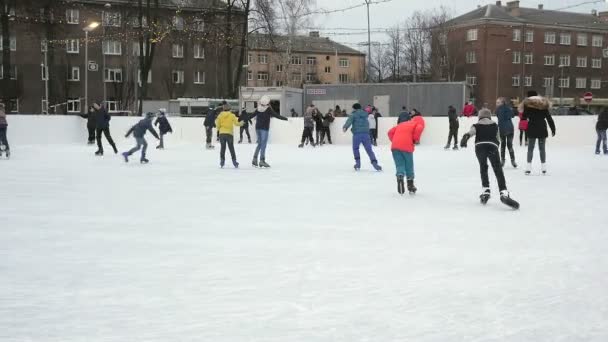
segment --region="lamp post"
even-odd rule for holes
[[[372,0],[365,0],[365,1],[367,8],[367,16],[368,36],[368,43],[367,41],[368,49],[368,66],[367,70],[368,74],[368,83],[371,83],[371,38],[370,19],[370,15],[369,8],[371,1]]]
[[[502,57],[508,53],[511,52],[511,49],[505,49],[502,55],[498,56],[497,60],[496,73],[496,99],[498,99],[499,95],[499,80],[500,74],[499,76],[500,70],[500,62],[502,61]]]
[[[85,33],[85,80],[84,84],[85,110],[89,111],[88,110],[88,56],[88,34],[99,26],[99,22],[91,22],[90,24],[86,26],[83,30]]]

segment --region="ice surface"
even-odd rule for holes
[[[166,151],[149,150],[150,165],[124,164],[116,155],[94,158],[94,149],[81,146],[13,146],[13,160],[0,160],[0,342],[203,341],[270,341],[274,342],[351,341],[608,341],[608,226],[606,216],[608,157],[593,155],[593,148],[559,149],[548,143],[549,176],[537,176],[523,176],[523,170],[506,167],[507,184],[523,209],[514,212],[500,203],[492,175],[493,197],[485,208],[479,204],[480,180],[473,150],[444,152],[439,146],[421,146],[415,154],[418,194],[414,197],[397,195],[389,147],[376,148],[385,173],[374,173],[366,159],[361,172],[355,174],[348,146],[332,146],[314,150],[270,145],[267,158],[273,169],[259,171],[250,167],[253,145],[237,146],[241,170],[218,169],[218,150],[206,151],[196,145],[169,145]],[[517,147],[518,162],[524,167],[525,150]]]

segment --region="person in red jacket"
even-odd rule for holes
[[[523,118],[523,111],[519,113],[519,120],[520,118],[518,129],[519,127],[520,135],[520,139],[519,137],[520,143],[521,147],[524,140],[527,147],[528,143],[527,135],[528,125],[528,120],[527,118]]]
[[[414,112],[410,120],[399,124],[391,129],[388,133],[388,137],[392,143],[391,147],[392,153],[396,168],[396,174],[398,186],[398,191],[401,195],[405,192],[404,183],[404,176],[407,177],[407,188],[410,194],[415,194],[417,190],[414,184],[414,165],[413,154],[415,149],[415,145],[419,143],[423,131],[425,127],[425,122],[420,113]]]
[[[476,112],[477,114],[477,110],[476,108],[473,104],[473,102],[468,102],[464,107],[462,113],[462,115],[468,118],[469,117],[475,116]]]

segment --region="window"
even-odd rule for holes
[[[587,34],[582,33],[578,33],[580,34],[577,34],[577,46],[587,46],[587,41],[588,37]]]
[[[47,67],[43,64],[41,66],[41,79],[44,81],[48,80],[48,71]]]
[[[10,79],[13,80],[17,80],[17,75],[18,75],[17,71],[17,67],[16,65],[12,65],[10,72]],[[3,67],[0,63],[0,79],[3,79],[4,77],[4,73],[3,75],[4,69]]]
[[[8,108],[10,108],[10,113],[19,113],[19,99],[17,98],[13,98],[9,100],[9,104]]]
[[[284,82],[282,81],[275,81],[275,86],[280,87],[282,87],[284,84]]]
[[[105,82],[110,82],[121,83],[123,79],[122,74],[122,69],[118,68],[106,68],[105,71]]]
[[[48,102],[44,99],[42,99],[41,102],[41,112],[44,114],[48,114]]]
[[[553,88],[554,84],[554,78],[552,77],[545,77],[544,80],[543,84],[545,88]]]
[[[600,89],[601,87],[601,80],[599,79],[591,79],[591,84],[590,88],[593,89]]]
[[[555,32],[545,32],[545,44],[555,44],[556,40],[556,36]]]
[[[524,55],[524,63],[527,64],[533,64],[533,53],[531,52],[526,52]]]
[[[327,66],[325,68],[325,73],[331,73],[331,67]]]
[[[447,56],[442,56],[440,60],[440,66],[446,66],[448,65],[448,61]]]
[[[247,80],[253,80],[253,72],[250,70],[248,70],[247,73]]]
[[[473,86],[477,84],[477,80],[476,76],[466,75],[466,83],[469,85]]]
[[[205,72],[197,71],[194,74],[194,84],[205,84]]]
[[[121,43],[120,41],[110,40],[106,40],[104,41],[103,42],[103,53],[106,55],[120,55],[122,54]]]
[[[587,58],[586,56],[584,57],[577,57],[577,67],[582,67],[580,68],[587,67]]]
[[[600,58],[592,58],[592,68],[596,68],[600,69],[602,66],[602,59]]]
[[[72,54],[78,54],[79,52],[79,40],[77,39],[69,39],[71,40],[67,40],[66,45],[67,45],[66,48],[67,53]]]
[[[466,54],[466,63],[468,64],[472,64],[476,63],[476,55],[475,51],[468,51]]]
[[[106,105],[108,109],[108,112],[112,113],[119,112],[120,105],[119,101],[111,100],[110,101],[106,101]]]
[[[105,11],[102,14],[102,25],[105,26],[109,26],[120,27],[121,25],[121,17],[119,12]]]
[[[562,88],[569,88],[570,79],[568,78],[560,78],[559,81],[559,87]]]
[[[12,51],[16,51],[16,37],[15,35],[11,35],[10,40],[10,50]],[[0,36],[0,51],[4,50],[3,49],[3,38],[1,34]]]
[[[80,99],[76,99],[72,98],[74,99],[68,99],[67,104],[67,112],[70,113],[80,113],[81,109],[80,108]]]
[[[521,86],[520,85],[520,75],[515,75],[513,76],[512,77],[512,86],[517,87]]]
[[[312,73],[307,73],[306,76],[306,81],[309,82],[314,82],[316,79],[316,74]]]
[[[532,87],[532,77],[531,75],[529,76],[525,76],[524,79],[524,86],[527,87]]]
[[[253,62],[253,58],[252,54],[248,54],[248,65],[251,65]]]
[[[467,32],[467,41],[476,41],[478,36],[478,30],[476,29],[469,29]]]
[[[196,44],[193,46],[194,52],[194,58],[197,59],[204,59],[205,57],[205,52],[204,47],[200,44]]]
[[[548,66],[552,66],[555,65],[555,55],[545,55],[544,58],[544,65]]]
[[[599,35],[593,35],[592,38],[592,46],[595,47],[602,47],[603,45],[603,36]]]
[[[134,28],[138,28],[140,27],[139,20],[139,16],[137,16],[132,19],[132,25]],[[148,27],[147,18],[146,16],[142,16],[142,25],[145,29],[146,28]]]
[[[534,40],[534,31],[530,30],[527,30],[525,36],[525,42],[530,43],[532,43]]]
[[[182,70],[172,70],[172,83],[175,84],[183,84],[184,82],[184,71]]]
[[[138,69],[138,83],[141,87],[142,81],[142,74],[141,69]],[[150,69],[148,72],[147,83],[150,84],[152,83],[152,72]]]
[[[571,34],[569,33],[561,33],[560,36],[560,45],[570,45],[571,43]]]
[[[576,88],[579,89],[585,89],[586,87],[586,78],[576,78]]]
[[[447,34],[444,32],[443,32],[439,34],[438,39],[440,44],[442,45],[446,45],[447,43]]]
[[[295,81],[301,81],[302,79],[302,74],[300,73],[292,73],[292,80]]]
[[[71,82],[80,81],[80,68],[78,67],[71,67],[68,71],[68,81],[73,81]]]
[[[66,20],[68,24],[79,24],[79,10],[77,9],[67,9],[66,12]]]
[[[204,32],[204,20],[202,19],[195,19],[194,22],[194,30],[198,32]]]
[[[184,29],[184,18],[180,16],[174,16],[172,19],[172,23],[173,29],[180,31],[183,31]]]
[[[339,66],[343,68],[348,68],[350,66],[349,59],[345,58],[340,58],[339,61]]]
[[[282,64],[278,64],[277,66],[276,64],[276,72],[283,72],[283,68],[284,69]]]
[[[261,55],[258,55],[258,63],[262,64],[266,64],[268,63],[267,59],[267,55],[263,54],[259,54]]]
[[[47,52],[48,50],[48,43],[46,39],[42,39],[41,42],[41,52]]]
[[[349,81],[349,79],[348,74],[339,74],[339,82],[342,83],[348,83]]]
[[[133,47],[133,55],[136,56],[140,56],[140,46],[139,42],[134,42]],[[144,56],[148,53],[147,49],[148,47],[147,42],[144,42],[143,48],[143,52]]]
[[[183,58],[184,54],[184,46],[181,44],[173,44],[172,47],[172,57],[175,58]]]
[[[521,41],[522,31],[519,29],[514,29],[512,33],[513,33],[512,37],[514,42],[515,41],[517,42]]]
[[[301,56],[291,56],[291,64],[294,65],[301,65],[302,63],[302,61]]]
[[[562,66],[570,66],[570,55],[561,55],[560,57],[560,61],[559,65]]]
[[[521,62],[521,52],[517,51],[513,51],[512,54],[512,63],[515,64],[520,64]]]
[[[261,81],[265,81],[269,80],[269,74],[266,72],[258,72],[257,76],[257,80]]]
[[[306,62],[307,65],[316,65],[317,60],[316,57],[312,56],[308,56],[310,57],[307,57]]]

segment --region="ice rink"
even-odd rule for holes
[[[314,150],[271,144],[267,159],[273,169],[260,170],[250,167],[253,145],[238,145],[237,150],[242,169],[219,169],[219,151],[204,151],[200,145],[168,143],[167,151],[149,150],[150,165],[126,164],[117,156],[93,157],[94,147],[71,145],[41,145],[13,146],[13,159],[0,161],[0,342],[210,341],[214,342],[409,341],[535,341],[608,341],[608,223],[606,216],[608,157],[593,155],[593,146],[570,148],[552,146],[548,140],[549,175],[540,177],[538,158],[533,176],[524,176],[525,150],[517,146],[518,171],[506,165],[507,184],[522,208],[516,212],[501,204],[492,173],[493,197],[485,208],[479,204],[480,180],[473,148],[457,152],[443,150],[441,146],[421,146],[415,153],[417,196],[402,196],[396,193],[393,164],[388,146],[376,148],[384,173],[373,172],[365,157],[362,171],[356,174],[349,146],[330,146]],[[133,141],[119,143],[120,150],[131,148]]]

